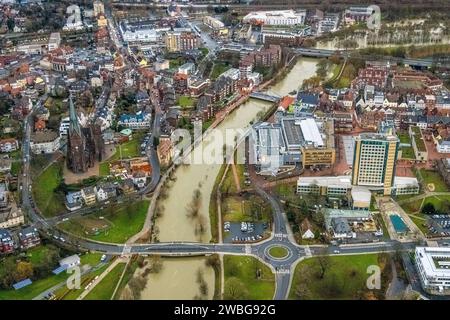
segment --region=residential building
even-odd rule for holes
[[[7,228],[14,227],[20,225],[24,223],[24,216],[20,208],[16,204],[13,197],[7,189],[6,183],[0,183],[0,228]]]
[[[83,196],[81,191],[77,191],[73,192],[68,192],[66,195],[66,199],[65,204],[66,208],[70,211],[74,211],[80,209],[83,205]]]
[[[450,248],[440,247],[416,247],[415,252],[415,261],[421,284],[424,290],[432,294],[443,295],[450,295]]]
[[[157,152],[159,161],[162,166],[169,166],[171,162],[174,155],[174,151],[173,144],[170,137],[166,136],[161,136],[160,139],[159,143],[157,147]]]
[[[308,219],[306,218],[305,218],[300,225],[300,228],[302,239],[314,239],[315,237],[312,226]]]
[[[1,228],[0,229],[0,253],[6,254],[9,253],[13,252],[15,248],[14,249],[15,244],[13,239],[9,231],[5,229]]]
[[[100,201],[105,201],[108,199],[113,198],[117,195],[117,191],[115,185],[111,183],[104,183],[97,186],[96,193],[97,201],[102,202]]]
[[[96,203],[96,187],[86,187],[81,190],[81,195],[83,200],[86,205],[92,205]]]
[[[60,147],[60,137],[57,132],[50,130],[44,130],[42,131],[38,131],[34,132],[31,136],[30,145],[31,149],[34,154],[46,154],[55,153]]]
[[[59,263],[61,267],[69,268],[80,265],[81,261],[80,258],[76,253],[75,255],[69,256],[60,260]]]
[[[16,151],[19,147],[19,143],[18,143],[17,139],[11,138],[7,138],[9,139],[1,139],[0,142],[0,152],[5,153]]]
[[[165,40],[166,48],[168,52],[182,52],[195,49],[199,47],[199,42],[198,38],[194,32],[190,31],[170,31],[166,33]]]
[[[124,114],[120,115],[119,119],[118,124],[130,129],[134,130],[147,129],[151,127],[151,114],[149,113],[143,112],[139,112],[135,114]]]
[[[325,226],[327,230],[334,239],[341,239],[355,238],[357,229],[356,226],[359,224],[371,223],[372,228],[366,231],[371,232],[376,232],[377,230],[373,224],[373,220],[371,214],[369,210],[353,210],[331,209],[324,209]]]
[[[39,233],[37,229],[33,227],[26,227],[19,231],[18,236],[19,241],[21,249],[28,249],[37,246],[41,243],[41,241]]]
[[[391,135],[364,133],[355,138],[354,156],[352,178],[352,185],[366,186],[373,190],[382,192],[386,195],[390,195],[394,181],[395,165],[397,158],[399,139],[395,136]]]
[[[184,64],[178,68],[178,73],[186,75],[190,75],[194,73],[196,69],[196,67],[194,63],[190,62]]]

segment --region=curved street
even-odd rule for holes
[[[252,255],[270,267],[276,276],[276,288],[274,299],[287,299],[296,264],[303,259],[323,254],[334,254],[336,247],[324,245],[302,246],[297,244],[290,229],[287,219],[282,206],[278,199],[255,183],[255,191],[271,205],[273,214],[273,230],[270,238],[259,243],[249,244],[224,244],[169,242],[171,243],[131,244],[118,244],[97,242],[65,234],[65,245],[70,244],[77,248],[101,252],[109,255],[156,254],[167,256],[181,256],[204,255],[216,253],[238,255]],[[30,186],[32,182],[30,174],[30,141],[32,112],[24,119],[25,133],[23,140],[23,154],[24,160],[21,197],[23,207],[33,224],[42,231],[49,235],[53,232],[57,232],[54,227],[58,222],[93,211],[93,208],[85,208],[61,215],[55,218],[44,219],[34,207]],[[159,140],[161,112],[156,91],[152,91],[150,97],[154,110],[153,124],[150,141],[147,147],[147,155],[152,167],[152,175],[150,183],[137,193],[139,197],[153,191],[157,188],[161,178],[160,168],[155,144]],[[352,245],[343,245],[339,247],[340,254],[362,254],[394,250],[399,243],[395,241]],[[271,256],[269,249],[274,246],[284,248],[288,254],[284,257],[278,258]],[[414,243],[401,243],[404,249],[414,248]],[[46,98],[46,94],[39,99],[41,104]],[[316,54],[331,54],[328,52],[312,52]]]

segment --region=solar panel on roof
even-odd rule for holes
[[[66,270],[68,266],[66,265],[62,265],[64,266],[61,266],[52,271],[53,274],[57,275],[61,273]]]

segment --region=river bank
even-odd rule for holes
[[[180,165],[173,171],[172,178],[165,195],[159,201],[161,211],[160,216],[155,222],[158,232],[158,237],[160,242],[181,241],[209,242],[212,238],[209,215],[211,194],[222,164],[211,164],[204,162],[200,164]],[[186,293],[183,297],[190,300],[198,288],[195,277],[196,269],[205,267],[203,258],[191,259],[188,266],[177,260],[173,259],[168,268],[163,268],[161,272],[157,275],[157,279],[149,279],[149,285],[145,295],[145,299],[163,298],[165,294],[172,296],[179,296],[178,288],[186,288]],[[239,106],[216,126],[214,131],[225,136],[227,130],[248,129],[254,121],[258,119],[258,114],[264,114],[273,104],[252,99],[248,99],[245,103]],[[283,79],[276,83],[271,84],[268,90],[282,96],[298,89],[304,79],[311,77],[316,71],[317,59],[299,58]],[[223,145],[222,141],[216,141],[208,135],[198,143],[194,149],[202,148],[205,157],[215,148],[222,149]],[[196,221],[189,216],[189,209],[195,197],[199,215],[203,216],[204,230],[200,234]],[[211,292],[215,286],[214,273],[212,268],[208,267],[212,275],[204,278]],[[182,277],[177,276],[182,272]],[[172,295],[171,290],[176,290]],[[175,270],[179,270],[177,275]]]

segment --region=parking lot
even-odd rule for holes
[[[428,228],[432,236],[439,237],[449,237],[450,235],[450,216],[448,215],[432,215],[430,219],[428,220],[431,222],[429,227]]]
[[[242,222],[224,222],[224,243],[250,243],[262,240],[267,229],[267,224],[260,222],[251,223],[247,222],[243,222],[247,225],[247,228],[243,228]]]

